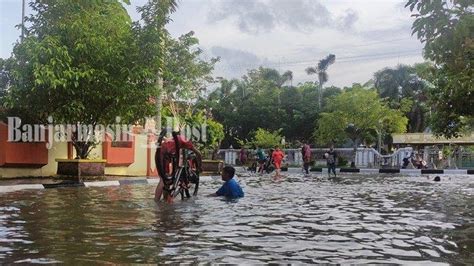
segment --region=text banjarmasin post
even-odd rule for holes
[[[120,117],[116,118],[115,124],[107,125],[87,125],[78,123],[76,124],[55,124],[52,117],[48,117],[48,124],[22,124],[20,117],[8,117],[8,142],[45,142],[47,149],[51,149],[54,142],[94,142],[96,143],[105,141],[106,133],[109,135],[111,141],[117,142],[132,141],[132,135],[133,129],[137,125],[122,124]],[[187,139],[191,139],[194,141],[203,142],[207,142],[207,123],[193,126],[185,125],[180,130],[181,134]],[[170,134],[173,129],[177,127],[177,121],[171,117],[166,117],[166,129]],[[140,134],[159,134],[155,128],[140,131]]]

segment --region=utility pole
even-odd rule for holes
[[[21,29],[21,42],[23,42],[24,34],[24,26],[25,10],[25,0],[22,0],[22,12]]]
[[[164,89],[163,78],[164,61],[162,57],[159,60],[159,69],[157,75],[157,79],[155,83],[156,88],[157,90],[156,107],[157,111],[155,129],[156,127],[157,133],[158,134],[160,134],[162,130],[162,118],[161,114],[163,102]],[[164,40],[165,36],[163,33],[160,37],[159,44],[161,52],[161,56],[163,57],[166,48],[166,44]],[[165,30],[164,29],[164,24],[160,30],[161,31]]]
[[[319,110],[321,113],[322,99],[322,88],[323,84],[320,80],[319,84],[319,88],[318,103]]]

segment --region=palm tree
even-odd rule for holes
[[[292,82],[293,78],[293,74],[292,71],[289,70],[287,71],[281,75],[280,86],[280,87],[284,84],[289,81]]]
[[[422,132],[426,127],[426,116],[427,108],[426,104],[427,100],[427,91],[428,87],[423,79],[420,78],[415,67],[404,65],[400,65],[395,68],[386,68],[379,71],[374,74],[374,85],[380,97],[388,100],[392,108],[400,108],[402,105],[402,99],[409,99],[413,103],[410,110],[406,114],[409,119],[408,128],[408,132]]]
[[[336,58],[334,54],[330,54],[325,58],[321,60],[320,60],[317,67],[308,67],[306,70],[307,74],[310,75],[314,74],[318,74],[319,87],[318,100],[318,105],[321,110],[321,104],[322,90],[323,84],[327,82],[328,80],[328,76],[327,72],[326,72],[329,66],[334,63]]]

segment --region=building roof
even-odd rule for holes
[[[395,144],[428,144],[426,145],[435,144],[465,144],[474,145],[474,133],[456,138],[452,138],[448,139],[443,137],[436,137],[435,135],[428,133],[405,133],[403,134],[392,134],[393,142]]]

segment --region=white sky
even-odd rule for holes
[[[413,20],[410,16],[409,10],[403,8],[405,1],[389,0],[361,0],[357,1],[343,0],[322,1],[316,0],[178,0],[178,11],[172,15],[173,22],[167,27],[174,37],[193,30],[200,41],[200,45],[208,58],[220,56],[222,60],[217,64],[214,75],[229,78],[240,77],[249,69],[255,68],[261,65],[275,68],[283,72],[287,70],[293,71],[294,80],[293,84],[310,80],[315,80],[317,76],[308,76],[303,69],[316,65],[318,61],[330,53],[336,54],[336,63],[328,68],[329,82],[325,85],[348,86],[355,82],[363,83],[370,79],[375,71],[400,64],[411,64],[422,61],[422,45],[411,33],[410,28]],[[0,57],[5,58],[11,54],[13,44],[21,33],[13,26],[21,22],[21,0],[0,0]],[[132,5],[127,8],[133,20],[139,19],[135,10],[136,6],[143,5],[147,0],[132,0]]]

